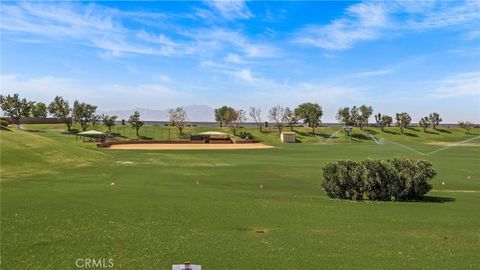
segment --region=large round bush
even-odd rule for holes
[[[342,160],[327,164],[323,169],[324,179],[322,183],[323,188],[329,197],[335,198],[355,200],[365,199],[376,200],[415,200],[420,198],[430,191],[432,186],[427,182],[436,175],[431,163],[424,160],[416,160],[404,158],[396,158],[391,160],[369,160],[360,161]]]

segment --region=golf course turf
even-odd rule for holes
[[[398,128],[355,130],[352,141],[345,140],[343,132],[333,128],[319,128],[313,136],[310,129],[297,128],[299,144],[280,144],[276,130],[263,133],[250,129],[246,129],[266,144],[276,146],[270,149],[205,151],[199,150],[122,150],[97,148],[93,143],[76,142],[74,135],[65,134],[63,125],[24,125],[22,131],[12,127],[1,132],[1,269],[76,269],[75,262],[78,258],[114,259],[114,269],[171,269],[172,264],[187,261],[202,265],[202,269],[479,269],[480,225],[480,145],[480,130],[440,129],[425,133],[418,128],[408,129],[406,135],[399,135]],[[432,180],[433,189],[423,201],[407,202],[351,201],[329,199],[321,188],[322,166],[328,162],[343,159],[362,160],[367,158],[386,159],[395,157],[419,158],[431,161],[438,175]],[[211,130],[207,128],[190,128],[187,132]],[[468,143],[448,146],[469,139]]]

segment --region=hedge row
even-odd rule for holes
[[[430,191],[432,186],[427,182],[436,175],[431,163],[424,160],[415,160],[403,158],[396,158],[391,160],[372,160],[370,159],[358,162],[349,160],[343,160],[332,163],[328,163],[323,169],[324,179],[322,183],[323,188],[329,197],[342,199],[359,200],[363,199],[376,200],[415,200],[420,198]]]

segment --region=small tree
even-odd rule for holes
[[[353,106],[350,111],[350,120],[353,126],[358,126],[360,125],[361,117],[358,107],[354,106]]]
[[[308,124],[308,126],[312,128],[312,133],[315,133],[315,129],[318,125],[323,114],[322,108],[318,104],[314,103],[304,103],[300,105],[295,109],[295,114],[298,118],[303,120],[304,122]]]
[[[70,116],[70,114],[72,110],[69,106],[68,102],[65,100],[60,96],[56,96],[53,102],[50,103],[48,107],[49,113],[55,117],[59,119],[64,123],[66,124],[68,131],[72,130],[71,129],[72,123],[72,119]]]
[[[274,107],[272,107],[269,111],[269,118],[270,120],[275,122],[278,129],[279,133],[281,133],[284,126],[285,126],[286,120],[285,108],[284,108],[279,105],[278,105]]]
[[[29,102],[24,98],[20,99],[18,94],[14,94],[13,96],[8,95],[6,96],[0,95],[0,106],[3,111],[5,115],[13,119],[17,125],[18,129],[20,125],[20,117],[28,117],[33,106],[33,102]]]
[[[474,123],[467,121],[462,121],[458,122],[458,123],[461,128],[465,129],[466,133],[467,132],[475,126]]]
[[[246,115],[245,111],[240,109],[240,110],[227,111],[226,119],[228,120],[228,126],[232,131],[235,137],[236,135],[237,137],[237,132],[245,121],[246,119]]]
[[[92,122],[92,126],[96,126],[97,124],[103,120],[102,117],[102,115],[94,114],[92,117],[91,124]]]
[[[290,130],[293,131],[295,126],[298,122],[299,121],[298,116],[294,113],[296,112],[292,111],[288,106],[285,110],[285,122],[288,127],[290,127]]]
[[[363,127],[366,126],[368,127],[368,121],[371,116],[373,112],[373,108],[370,106],[363,105],[359,107],[359,113],[360,111],[358,122],[360,129],[364,130],[363,129]]]
[[[387,115],[383,115],[382,118],[383,123],[384,121],[385,126],[390,127],[393,122],[393,118],[392,117]]]
[[[222,106],[222,107],[215,109],[215,120],[218,122],[220,127],[224,127],[228,125],[228,124],[227,114],[231,113],[236,110],[231,107],[226,106]]]
[[[375,115],[375,119],[378,127],[380,127],[382,131],[384,131],[385,123],[383,117],[381,113],[379,113]]]
[[[177,107],[177,108],[169,110],[169,120],[171,125],[175,126],[179,130],[179,134],[183,136],[183,129],[185,128],[187,119],[187,114],[183,107]]]
[[[344,123],[346,126],[350,126],[354,125],[354,124],[351,118],[350,112],[350,108],[348,107],[342,107],[344,108],[340,108],[337,113],[336,118],[340,123]]]
[[[72,117],[74,122],[80,124],[81,127],[83,131],[86,131],[90,124],[94,124],[97,120],[96,119],[97,116],[95,114],[97,108],[98,107],[93,105],[85,103],[81,103],[77,100],[75,100],[72,113]]]
[[[422,127],[424,132],[426,132],[427,129],[430,125],[429,117],[426,116],[422,118],[421,119],[419,122],[419,126]]]
[[[47,116],[47,107],[45,103],[41,102],[36,102],[32,107],[32,115],[33,117],[42,118],[46,118]]]
[[[130,116],[128,122],[131,126],[133,128],[136,130],[136,135],[138,139],[139,137],[139,130],[144,124],[144,122],[140,120],[140,113],[137,111],[135,111],[133,115]]]
[[[260,132],[262,132],[263,122],[262,124],[261,113],[261,109],[259,108],[254,107],[250,107],[249,114],[249,115],[254,121],[258,127]]]
[[[403,113],[397,113],[396,115],[396,119],[397,125],[400,129],[401,134],[404,134],[404,129],[408,127],[408,126],[411,122],[411,118],[409,114],[405,112],[401,112]]]
[[[108,128],[108,132],[111,133],[113,126],[115,126],[116,123],[114,122],[116,121],[118,117],[115,115],[110,116],[106,115],[102,115],[102,121],[104,125]]]
[[[428,118],[429,121],[432,125],[433,129],[435,129],[437,125],[438,126],[442,121],[442,119],[438,113],[434,112],[430,114]]]

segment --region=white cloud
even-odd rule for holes
[[[228,20],[243,19],[248,19],[254,16],[247,6],[245,0],[210,0],[205,2],[206,4],[221,15],[224,18]]]
[[[18,40],[21,34],[29,34],[29,40],[33,39],[37,42],[48,40],[60,41],[88,46],[105,50],[99,54],[103,57],[114,57],[126,54],[135,54],[177,57],[194,55],[202,57],[232,50],[238,54],[248,57],[271,57],[277,55],[278,50],[270,44],[252,40],[240,31],[228,30],[215,27],[210,28],[196,27],[186,28],[177,23],[167,22],[173,15],[168,16],[162,13],[142,12],[127,12],[95,4],[63,3],[39,3],[22,2],[18,3],[3,3],[0,12],[2,20],[0,26],[3,37]],[[231,14],[246,16],[246,6],[244,2],[225,2],[221,1],[209,3],[226,15]],[[126,27],[126,22],[131,21],[145,23],[146,20],[155,22],[156,27],[148,32],[144,30]],[[179,14],[175,19],[189,19],[188,16]],[[174,24],[171,28],[165,26]]]
[[[446,2],[424,1],[417,2],[413,1],[375,1],[355,4],[347,8],[342,16],[326,25],[308,25],[296,33],[294,42],[309,46],[322,48],[328,50],[342,50],[349,49],[359,42],[375,40],[412,31],[423,31],[438,28],[457,26],[467,28],[467,38],[472,39],[478,37],[478,21],[480,17],[480,1],[468,1],[462,2],[456,1]]]
[[[389,74],[393,72],[393,69],[381,69],[377,70],[374,70],[362,72],[360,72],[352,74],[353,77],[358,77],[362,78],[365,77],[369,77],[385,75]]]
[[[415,18],[408,20],[405,27],[411,29],[427,29],[447,27],[457,25],[466,24],[470,24],[477,29],[480,16],[480,1],[464,1],[466,2],[453,1],[453,5],[431,5],[423,9],[417,13]]]
[[[225,57],[224,61],[231,63],[237,64],[241,64],[244,63],[244,62],[239,55],[230,53]]]
[[[123,27],[115,11],[107,8],[92,4],[85,5],[81,5],[69,3],[52,4],[46,3],[35,3],[23,2],[15,4],[6,4],[2,3],[2,8],[0,12],[2,19],[0,26],[2,30],[11,33],[26,33],[35,35],[39,37],[65,41],[103,49],[109,51],[108,54],[113,55],[118,55],[122,53],[157,54],[162,54],[162,51],[129,42],[127,37],[130,31]]]
[[[171,78],[168,76],[164,74],[156,74],[152,76],[152,79],[159,81],[168,83],[172,82]]]
[[[446,98],[461,97],[470,96],[480,98],[480,72],[467,72],[465,73],[455,74],[434,83],[433,90],[429,92],[432,97],[441,98]]]
[[[278,48],[266,42],[254,41],[251,40],[239,31],[234,31],[221,28],[201,28],[178,33],[191,40],[196,52],[204,56],[218,52],[227,51],[233,51],[246,57],[257,58],[269,58],[276,57],[281,53]]]
[[[375,3],[362,3],[353,5],[347,9],[345,16],[332,22],[331,24],[323,26],[312,25],[304,28],[297,35],[295,42],[306,45],[332,50],[341,50],[350,48],[357,42],[377,39],[381,30],[387,27],[389,23],[386,9],[383,5]]]

